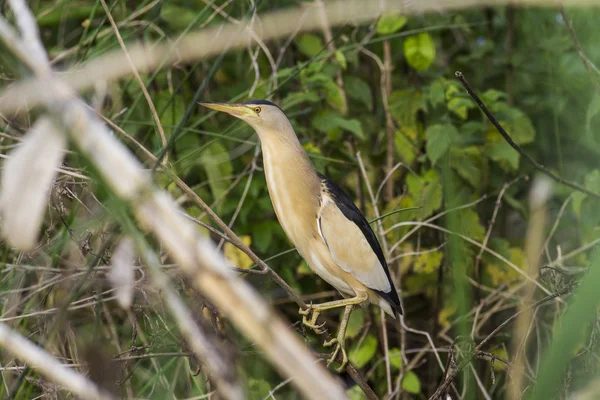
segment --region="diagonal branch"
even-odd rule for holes
[[[509,144],[514,149],[535,168],[552,179],[561,184],[583,193],[587,194],[596,198],[600,199],[600,194],[593,192],[578,184],[567,180],[557,175],[541,164],[536,161],[528,154],[514,141],[489,110],[478,96],[473,90],[464,76],[459,70],[455,74],[467,91],[497,130]]]

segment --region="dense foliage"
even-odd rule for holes
[[[528,274],[550,293],[575,288],[589,265],[600,222],[596,199],[554,183],[547,207],[543,251],[537,266],[527,252],[532,225],[530,197],[541,174],[502,138],[454,76],[460,70],[516,143],[537,161],[564,178],[600,194],[600,75],[594,65],[600,63],[600,48],[593,43],[599,30],[597,9],[554,9],[494,8],[416,16],[385,14],[371,25],[331,27],[330,33],[310,32],[258,45],[248,37],[248,48],[189,64],[167,65],[159,71],[142,75],[169,141],[169,169],[186,182],[263,259],[305,299],[316,303],[338,297],[329,285],[316,277],[293,249],[277,221],[267,191],[257,137],[249,127],[225,115],[214,115],[196,104],[197,100],[232,101],[268,98],[282,106],[317,169],[342,185],[363,211],[384,244],[393,278],[402,292],[407,327],[430,333],[444,364],[451,348],[459,360],[516,311],[523,299],[538,300],[546,294],[523,277]],[[138,398],[193,398],[215,389],[194,362],[155,290],[139,275],[134,307],[126,313],[112,299],[104,270],[88,268],[109,264],[118,229],[113,221],[126,211],[102,184],[63,176],[55,187],[39,249],[27,255],[4,246],[0,278],[2,319],[69,363],[91,363],[91,376],[117,388],[117,393]],[[354,311],[348,332],[349,357],[381,397],[399,381],[404,398],[428,398],[444,377],[425,335],[406,331],[388,317],[385,340],[379,310],[371,306]],[[177,0],[116,2],[108,2],[125,42],[172,42],[183,32],[240,20],[253,14],[252,2],[236,1],[215,12],[215,7],[225,2]],[[72,68],[120,47],[99,1],[62,1],[31,1],[46,47],[60,68]],[[93,106],[157,156],[164,150],[149,106],[133,76],[86,94]],[[192,308],[230,348],[252,398],[266,398],[283,379],[204,299],[171,271]],[[504,360],[513,360],[510,324],[483,346],[488,358],[475,360],[456,385],[483,399],[474,376],[494,399],[505,395],[507,376]],[[564,395],[585,388],[597,372],[596,322],[577,326],[578,345],[564,357],[569,374],[559,385]],[[525,382],[532,384],[566,305],[551,301],[536,311],[529,336]],[[300,327],[297,306],[265,275],[241,274],[282,312],[315,351],[325,352],[318,337]],[[30,371],[17,386],[19,371],[3,370],[1,393],[18,387],[18,399],[52,392]],[[185,207],[189,215],[210,224],[210,220],[159,168],[155,180]],[[28,119],[1,119],[3,148],[10,149],[29,125]],[[15,60],[4,56],[0,61],[2,87],[24,73]],[[223,252],[240,269],[254,268],[252,260],[230,243],[223,244]],[[72,152],[67,164],[85,175],[95,175],[85,159]],[[297,4],[291,1],[256,1],[258,14]],[[72,307],[54,327],[56,307],[72,296]],[[296,398],[292,386],[277,388],[274,397]],[[324,314],[330,328],[338,325],[337,311]],[[346,378],[352,398],[362,398],[360,390]],[[52,270],[19,268],[26,265],[49,266]],[[144,161],[140,148],[122,139]],[[390,362],[391,383],[386,376],[386,354]]]

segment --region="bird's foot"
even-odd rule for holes
[[[307,309],[300,309],[299,314],[303,316],[302,323],[306,326],[312,329],[316,334],[320,335],[326,332],[322,329],[325,323],[321,324],[317,324],[317,320],[320,314],[320,311],[312,307],[310,304]]]
[[[338,338],[334,338],[329,341],[324,342],[323,346],[328,347],[332,346],[335,344],[336,346],[329,359],[328,358],[327,367],[328,367],[336,360],[339,352],[341,351],[342,355],[342,361],[340,365],[341,366],[336,369],[338,372],[342,372],[346,366],[348,362],[348,357],[345,348],[344,338],[340,341]]]

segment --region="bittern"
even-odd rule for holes
[[[316,321],[323,310],[345,307],[337,337],[323,344],[327,346],[336,345],[327,365],[334,361],[341,350],[342,362],[339,371],[344,368],[348,360],[345,348],[345,334],[350,314],[355,306],[369,302],[379,305],[386,313],[395,318],[397,313],[403,314],[401,303],[393,282],[381,247],[367,220],[348,195],[335,183],[315,170],[298,139],[290,122],[282,110],[274,103],[264,100],[256,100],[238,104],[216,103],[199,103],[206,107],[227,113],[248,123],[258,133],[264,157],[264,168],[268,189],[277,217],[285,232],[300,254],[315,273],[339,291],[345,299],[311,305],[305,310],[300,310],[304,324],[319,334],[323,333]]]

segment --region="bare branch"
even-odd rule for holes
[[[473,90],[466,79],[461,72],[457,71],[455,75],[461,82],[469,94],[498,131],[509,144],[514,149],[528,162],[535,168],[552,179],[561,184],[583,193],[587,194],[596,198],[600,199],[600,194],[593,192],[578,184],[567,180],[557,175],[541,164],[536,161],[528,154],[514,141],[489,110],[478,96]]]

